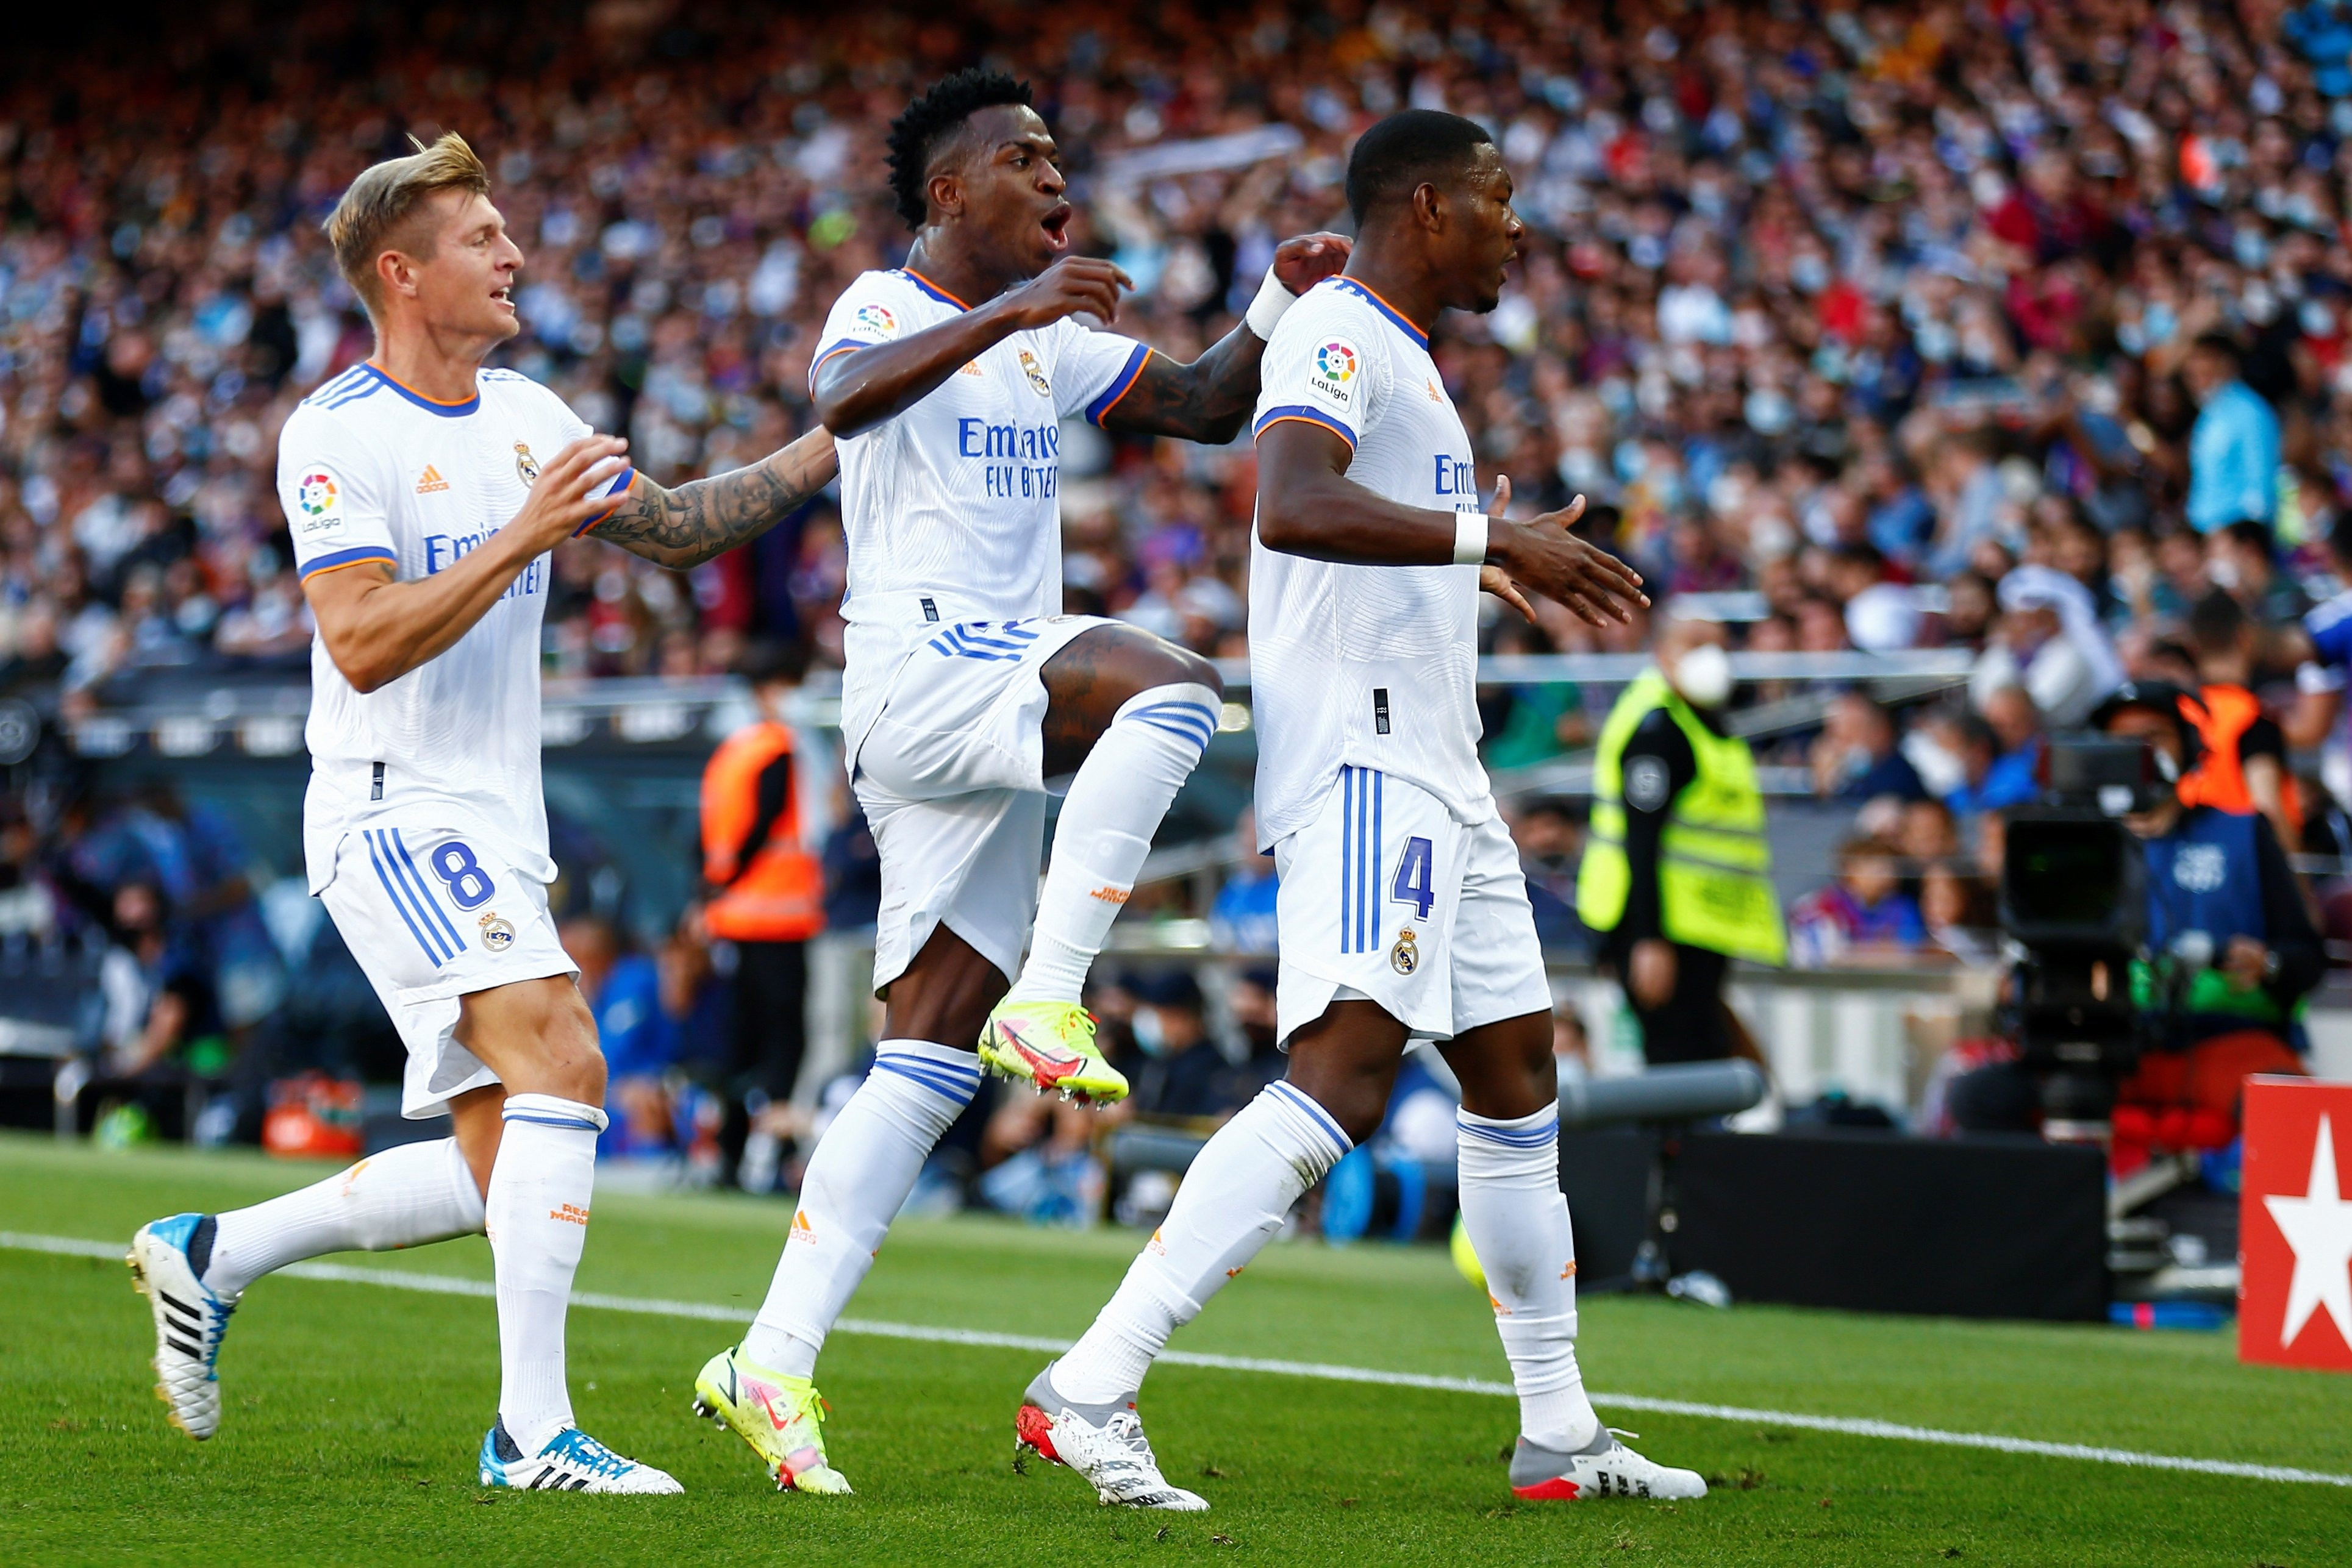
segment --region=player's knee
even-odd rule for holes
[[[1213,662],[1196,653],[1171,644],[1164,651],[1169,674],[1157,685],[1196,685],[1205,687],[1221,701],[1224,694],[1222,677]]]

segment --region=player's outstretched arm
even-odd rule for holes
[[[327,652],[345,678],[361,693],[373,692],[431,660],[458,642],[502,596],[523,570],[611,503],[597,492],[619,472],[626,443],[616,438],[590,435],[568,444],[542,470],[527,503],[511,522],[448,568],[424,578],[398,582],[388,566],[373,562],[307,577],[302,587]]]
[[[668,489],[654,484],[641,474],[621,504],[587,530],[587,534],[672,570],[688,570],[760,536],[793,513],[833,479],[837,471],[834,436],[820,426],[759,463]]]
[[[1246,324],[1238,327],[1193,361],[1181,365],[1155,351],[1148,361],[1135,384],[1102,418],[1105,429],[1126,434],[1168,435],[1220,445],[1234,439],[1248,420],[1260,392],[1260,368],[1266,340]],[[1283,287],[1294,297],[1341,270],[1350,255],[1351,241],[1342,235],[1320,233],[1291,238],[1277,248],[1273,271]]]
[[[1268,549],[1315,559],[1370,565],[1437,565],[1455,563],[1461,526],[1459,514],[1389,501],[1345,476],[1353,452],[1345,440],[1323,425],[1287,418],[1269,425],[1258,436],[1257,535]],[[1520,583],[1559,601],[1592,625],[1630,621],[1632,607],[1649,604],[1637,573],[1608,553],[1574,538],[1568,530],[1584,510],[1581,496],[1561,511],[1522,523],[1500,516],[1510,492],[1500,483],[1481,564],[1502,573],[1481,580],[1496,592]]]
[[[1038,329],[1081,311],[1107,322],[1117,319],[1118,289],[1133,286],[1126,273],[1107,260],[1073,256],[1063,257],[1033,280],[938,325],[887,342],[834,356],[817,368],[813,389],[819,419],[834,434],[845,437],[896,415],[930,393],[963,365],[1015,331]]]

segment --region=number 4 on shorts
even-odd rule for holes
[[[1416,835],[1408,839],[1392,880],[1391,897],[1392,901],[1411,904],[1415,906],[1415,919],[1426,921],[1434,904],[1433,849],[1432,839]]]

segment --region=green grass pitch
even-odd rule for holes
[[[570,1329],[575,1406],[590,1432],[680,1477],[685,1498],[611,1500],[483,1491],[472,1462],[497,1392],[493,1309],[487,1300],[283,1277],[251,1291],[226,1342],[224,1430],[202,1447],[173,1431],[152,1392],[148,1313],[119,1262],[0,1250],[0,1563],[1801,1563],[2326,1564],[2352,1562],[2352,1491],[1608,1409],[1652,1453],[1717,1479],[1699,1503],[1517,1504],[1500,1458],[1516,1427],[1507,1398],[1171,1365],[1154,1373],[1144,1410],[1167,1472],[1213,1500],[1207,1516],[1104,1511],[1066,1470],[1012,1470],[1011,1416],[1038,1354],[838,1334],[823,1365],[832,1454],[859,1491],[838,1500],[775,1494],[738,1442],[688,1415],[691,1376],[731,1331],[709,1322],[576,1308]],[[1587,1298],[1580,1348],[1593,1389],[2352,1474],[2352,1380],[2236,1364],[2230,1337],[1877,1318],[1745,1306],[1723,1313],[1650,1299]],[[1275,1247],[1176,1340],[1177,1348],[1486,1379],[1507,1377],[1486,1304],[1434,1249]],[[866,1319],[1067,1337],[1080,1332],[1132,1254],[1132,1234],[1075,1236],[971,1220],[899,1226],[852,1312]],[[247,1156],[104,1153],[0,1137],[0,1230],[117,1240],[162,1213],[238,1206],[313,1178],[313,1169]],[[791,1215],[781,1202],[600,1197],[580,1289],[753,1309]],[[345,1262],[488,1279],[487,1244],[477,1239]]]

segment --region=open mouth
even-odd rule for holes
[[[514,308],[511,286],[506,286],[494,290],[491,297],[499,304],[510,311]]]
[[[1057,251],[1066,247],[1068,243],[1066,230],[1073,213],[1072,207],[1066,203],[1056,205],[1039,221],[1049,246]]]

